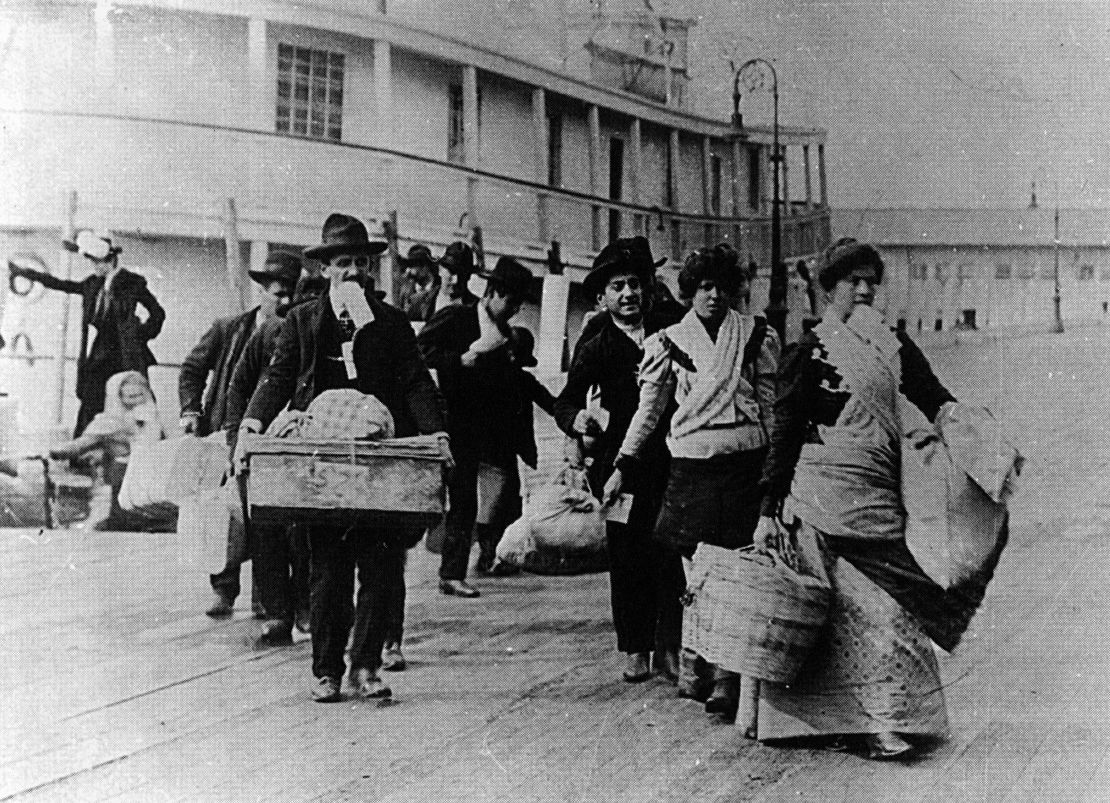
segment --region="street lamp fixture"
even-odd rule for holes
[[[771,216],[771,281],[769,293],[769,304],[766,310],[768,322],[785,342],[785,325],[788,308],[786,303],[787,287],[786,266],[782,258],[781,235],[781,211],[779,166],[783,159],[779,142],[779,99],[777,73],[772,63],[762,58],[753,58],[742,64],[734,73],[733,92],[733,123],[742,137],[744,133],[743,117],[740,112],[741,84],[749,92],[770,90],[773,97],[773,141],[771,154],[773,193]]]

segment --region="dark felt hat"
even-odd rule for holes
[[[491,284],[509,295],[522,299],[534,300],[531,294],[531,288],[532,276],[531,272],[512,257],[501,256],[492,271],[478,273]]]
[[[367,255],[380,254],[386,250],[387,244],[383,241],[370,239],[365,225],[354,217],[334,212],[324,221],[321,244],[305,249],[304,254],[307,258],[326,261],[336,254]]]
[[[421,243],[417,243],[410,247],[406,256],[399,256],[398,260],[400,264],[406,267],[427,266],[434,269],[437,263],[428,246]]]
[[[513,326],[511,330],[510,348],[518,364],[523,367],[534,367],[539,363],[534,355],[535,339],[531,331],[525,327]]]
[[[655,268],[665,263],[666,258],[654,261],[648,240],[643,235],[627,238],[619,238],[608,244],[600,251],[594,261],[590,272],[583,281],[583,288],[590,297],[600,294],[611,276],[618,272],[630,272],[639,277],[644,285],[648,284],[654,274]]]
[[[472,275],[475,271],[473,249],[467,244],[457,240],[449,245],[442,256],[437,261],[438,265],[457,275]]]
[[[297,282],[300,277],[303,265],[303,259],[298,255],[288,251],[277,250],[269,254],[262,268],[249,271],[250,278],[261,284],[269,281],[276,280],[284,282],[292,287],[296,286]]]

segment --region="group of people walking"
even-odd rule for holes
[[[786,347],[764,318],[747,311],[752,270],[727,243],[688,254],[678,275],[681,305],[665,292],[646,238],[620,238],[601,249],[583,285],[595,308],[574,348],[565,385],[555,398],[525,368],[535,364],[531,332],[509,323],[532,293],[532,273],[511,258],[501,258],[490,272],[477,271],[470,245],[454,242],[438,260],[425,245],[410,248],[401,310],[384,302],[369,276],[373,257],[386,249],[355,217],[334,213],[324,223],[321,243],[303,253],[323,265],[319,277],[308,277],[297,254],[275,251],[252,277],[263,301],[256,309],[216,321],[186,359],[180,374],[181,430],[199,436],[226,431],[241,482],[244,435],[262,433],[284,407],[303,411],[325,391],[351,388],[378,398],[393,416],[396,436],[432,435],[449,470],[447,513],[439,580],[440,592],[469,600],[481,594],[466,578],[476,531],[481,573],[512,573],[494,559],[499,534],[522,512],[517,460],[536,466],[533,405],[550,413],[587,463],[591,485],[606,507],[632,496],[627,520],[606,522],[612,613],[624,682],[638,683],[658,673],[716,717],[736,718],[743,688],[757,698],[759,739],[821,738],[834,749],[857,737],[873,759],[906,758],[948,728],[934,645],[953,650],[981,600],[1006,538],[973,577],[946,589],[924,574],[907,547],[899,477],[900,395],[938,422],[955,401],[906,334],[892,331],[872,305],[885,266],[874,247],[841,239],[826,251],[813,279],[828,303],[798,343]],[[247,528],[241,520],[230,529],[226,566],[211,578],[215,599],[208,615],[230,616],[239,590],[241,564],[252,555],[262,646],[289,644],[294,624],[312,634],[313,697],[320,702],[338,701],[348,665],[354,694],[371,699],[391,695],[378,670],[402,668],[405,552],[423,535],[404,527],[261,524]],[[698,546],[779,550],[787,544],[820,564],[833,592],[829,618],[808,661],[792,685],[753,684],[682,645],[683,598]],[[111,312],[122,311],[116,331],[137,345],[111,352],[121,385],[141,390],[149,351],[144,349],[165,316],[140,277],[117,269],[110,239],[75,244],[98,269],[84,284],[28,276],[85,298],[87,317],[105,337]],[[81,430],[100,411],[88,377],[106,357],[94,349],[83,365]],[[122,407],[133,411],[154,400],[119,386]],[[480,298],[469,291],[472,273],[487,282]],[[145,323],[132,322],[136,302],[149,310]],[[129,427],[142,430],[144,415],[130,414]]]
[[[827,249],[815,276],[827,302],[822,317],[785,351],[775,331],[745,309],[749,276],[728,244],[692,252],[677,277],[681,295],[690,307],[678,321],[667,320],[650,307],[654,265],[645,239],[633,238],[612,243],[599,254],[585,285],[602,310],[577,344],[565,387],[556,403],[556,420],[564,432],[589,444],[595,459],[592,470],[606,506],[628,492],[634,496],[628,523],[607,523],[613,616],[618,649],[627,655],[623,680],[639,683],[655,671],[676,683],[679,695],[704,701],[707,712],[732,720],[741,702],[741,677],[682,647],[680,596],[700,543],[733,550],[748,546],[810,555],[831,586],[830,616],[797,680],[789,685],[746,683],[759,714],[749,735],[768,740],[816,737],[832,749],[859,747],[874,759],[904,759],[947,731],[944,697],[933,646],[953,650],[982,599],[1005,541],[1005,532],[981,567],[966,580],[944,589],[922,571],[907,547],[900,481],[899,393],[936,423],[956,401],[937,379],[923,354],[904,333],[891,330],[872,306],[885,266],[874,247],[844,239]],[[600,390],[602,417],[587,404],[592,387]]]

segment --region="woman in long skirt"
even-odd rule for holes
[[[809,736],[865,736],[872,759],[906,758],[916,750],[915,737],[944,737],[947,732],[946,706],[933,644],[950,651],[955,647],[980,602],[1006,538],[975,575],[945,590],[925,574],[907,549],[900,481],[900,441],[899,392],[935,422],[955,399],[939,382],[923,354],[904,333],[892,331],[871,304],[883,274],[883,262],[873,247],[846,238],[827,250],[817,277],[830,302],[821,320],[783,360],[774,424],[763,481],[765,496],[755,538],[757,545],[769,546],[784,536],[783,521],[794,522],[800,545],[823,559],[833,590],[830,618],[798,679],[787,687],[762,683],[757,736],[762,740]]]
[[[732,550],[750,544],[760,510],[760,475],[767,449],[768,433],[780,347],[777,334],[761,319],[731,309],[750,280],[739,265],[736,252],[726,245],[690,253],[678,278],[681,295],[690,301],[691,308],[681,321],[646,340],[640,371],[640,400],[605,489],[604,502],[611,503],[622,490],[624,471],[639,458],[648,439],[673,405],[666,445],[671,455],[669,476],[654,537],[689,561],[700,542]],[[716,669],[711,692],[707,684],[689,683],[692,658],[684,648],[678,693],[704,700],[708,712],[735,718],[739,697],[739,675]]]

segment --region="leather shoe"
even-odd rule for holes
[[[277,647],[289,646],[293,644],[291,631],[293,626],[290,622],[282,620],[267,620],[262,623],[260,630],[253,643],[254,649],[263,649]]]
[[[341,684],[339,678],[325,676],[319,679],[312,689],[312,694],[314,701],[322,703],[330,703],[342,701]]]
[[[894,732],[880,732],[882,733],[869,734],[866,739],[868,751],[868,758],[875,760],[904,760],[911,757],[915,750],[914,746]]]
[[[705,703],[705,709],[707,713],[720,715],[725,721],[735,721],[739,705],[739,675],[715,669],[714,689]]]
[[[521,570],[517,566],[501,561],[496,561],[487,573],[493,577],[507,577],[519,575]]]
[[[371,670],[364,668],[357,669],[352,678],[352,685],[360,698],[367,699],[379,699],[391,697],[391,689]]]
[[[300,631],[307,634],[311,632],[311,622],[309,609],[298,609],[295,614],[295,627]]]
[[[626,667],[622,674],[623,681],[630,683],[639,683],[647,680],[651,677],[649,658],[650,654],[646,652],[627,653]]]
[[[402,671],[406,669],[407,663],[405,658],[398,643],[394,643],[385,645],[382,666],[383,671]]]
[[[439,589],[443,594],[468,598],[475,598],[480,596],[479,590],[470,585],[463,580],[451,579],[442,579],[439,584]]]
[[[653,668],[659,675],[673,684],[677,683],[679,675],[679,662],[677,650],[656,650],[653,657],[654,661]]]
[[[224,594],[216,592],[213,603],[205,614],[213,618],[226,618],[232,615],[234,607],[234,599]]]
[[[491,550],[482,549],[475,565],[476,571],[484,574],[490,572],[494,565],[495,559],[495,553]]]

